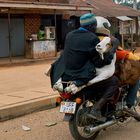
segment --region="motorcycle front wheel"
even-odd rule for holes
[[[90,107],[93,106],[93,102],[89,101],[86,101],[84,102],[80,105],[77,106],[77,109],[75,114],[72,120],[69,121],[69,128],[72,135],[75,140],[94,140],[96,138],[100,131],[95,131],[97,132],[91,133],[86,131],[86,127],[90,126],[88,125],[93,125],[93,123],[91,124],[90,122],[86,122],[85,118],[84,121],[81,118],[88,113],[89,113]],[[90,119],[86,120],[89,121],[89,120]]]

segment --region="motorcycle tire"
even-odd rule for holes
[[[81,106],[78,106],[75,114],[72,120],[69,121],[69,128],[72,135],[75,140],[95,140],[95,139],[99,133],[101,131],[96,131],[95,133],[89,134],[87,132],[87,136],[85,131],[85,136],[81,135],[78,129],[79,126],[78,126],[76,118],[77,118],[78,114],[78,108]]]

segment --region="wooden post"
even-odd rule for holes
[[[134,38],[133,33],[133,21],[131,21],[131,50],[133,50],[133,42]]]
[[[122,33],[122,47],[124,50],[124,35]]]
[[[55,56],[57,56],[57,37],[56,32],[57,28],[56,30],[57,26],[56,14],[56,10],[54,10],[54,19],[55,23],[54,21],[55,25]]]
[[[124,25],[122,21],[122,47],[124,50]]]
[[[9,44],[9,59],[11,63],[12,61],[12,54],[11,41],[11,21],[10,17],[11,19],[10,14],[10,9],[8,9],[8,30]]]

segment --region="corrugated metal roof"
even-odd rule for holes
[[[72,10],[87,11],[94,9],[90,6],[85,5],[77,6],[76,4],[64,3],[56,3],[40,2],[36,2],[20,1],[2,1],[0,0],[0,9],[3,8],[19,9],[25,9],[23,10],[34,9],[51,9],[64,10],[68,10],[66,11]]]
[[[74,11],[77,10],[77,15],[82,12],[78,12],[78,10],[83,11],[88,11],[92,10],[93,12],[94,13],[99,16],[109,17],[124,16],[140,16],[140,11],[132,9],[132,8],[116,4],[110,0],[69,0],[69,3],[63,3],[62,4],[63,0],[60,0],[60,2],[61,3],[49,3],[45,0],[40,0],[43,2],[35,2],[21,1],[17,2],[17,1],[12,2],[5,0],[6,1],[0,0],[0,8],[3,7],[10,7],[14,9],[14,8],[21,9],[27,9],[25,10],[32,9],[53,9],[66,10],[70,10]],[[58,2],[59,0],[53,0],[53,2]]]
[[[49,3],[69,3],[69,0],[38,0],[39,2],[49,2]],[[31,1],[31,0],[30,0]],[[35,1],[35,0],[34,1]],[[36,0],[37,1],[37,0]]]
[[[88,5],[92,5],[93,9],[93,13],[94,13],[99,16],[109,17],[124,16],[140,16],[140,11],[132,9],[132,8],[116,4],[113,2],[111,1],[113,0],[70,0],[72,4],[73,3],[77,3],[82,1],[82,3],[80,4],[87,3]]]

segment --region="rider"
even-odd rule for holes
[[[118,48],[116,52],[117,54],[117,60],[121,58],[120,57],[123,57],[121,53],[121,56],[119,55],[118,51],[125,52],[124,54],[127,53],[128,57],[128,59],[133,60],[140,60],[140,57],[128,51],[122,50],[121,50],[119,46],[120,44],[118,39],[112,36],[111,35],[109,29],[110,25],[111,26],[108,20],[102,17],[96,17],[97,22],[97,26],[96,33],[100,39],[100,41],[101,39],[102,41],[105,36],[110,36],[111,38],[112,45],[114,45],[112,49],[111,50],[112,55],[115,51],[117,47]],[[139,89],[139,80],[137,80],[133,85],[129,85],[128,89],[128,93],[126,99],[126,104],[128,108],[132,108],[130,107],[134,106],[135,101],[138,89]],[[108,66],[110,65],[107,65],[105,71],[107,72],[102,71],[101,71],[104,67],[103,68],[99,68],[100,72],[100,73],[99,76],[96,76],[96,77],[89,81],[87,85],[90,85],[95,83],[95,82],[99,81],[99,79],[98,77],[100,76],[100,78],[103,74],[107,74],[104,77],[105,78],[111,75],[108,75],[112,73],[106,73],[111,69]],[[101,78],[103,79],[103,77]],[[98,79],[97,81],[97,77]],[[96,70],[97,72],[97,69]]]
[[[136,55],[129,51],[125,50],[124,50],[120,47],[120,43],[118,39],[112,36],[112,38],[111,36],[113,44],[115,44],[117,48],[116,53],[117,61],[120,60],[124,59],[124,57],[125,57],[130,60],[136,60],[134,61],[140,60],[140,57]],[[128,108],[132,108],[130,107],[134,106],[135,101],[138,89],[139,89],[139,80],[137,80],[133,85],[129,85],[128,90],[128,92],[126,100],[126,104]],[[109,35],[110,37],[110,32],[105,24],[106,23],[108,23],[110,25],[109,21],[106,19],[102,17],[96,17],[97,21],[100,24],[98,24],[96,32],[98,36],[100,39],[101,41],[103,37]],[[104,24],[105,26],[102,25]]]
[[[52,85],[53,87],[60,79],[61,78],[63,79],[62,80],[67,82],[72,81],[76,86],[80,86],[86,84],[96,76],[96,68],[100,68],[111,63],[111,61],[113,58],[114,52],[111,51],[105,55],[104,54],[104,59],[102,59],[96,49],[96,45],[100,42],[99,38],[97,37],[95,33],[97,24],[97,21],[95,17],[92,13],[88,13],[83,15],[80,17],[80,23],[81,27],[67,34],[65,42],[65,47],[63,52],[59,59],[52,65],[51,75],[51,79]],[[91,112],[90,117],[100,119],[102,119],[101,112],[100,110],[105,103],[109,100],[111,99],[114,94],[118,93],[118,81],[117,77],[113,76],[111,76],[111,77],[107,79],[93,85],[89,86],[86,88],[86,92],[93,96],[93,92],[98,93],[102,93],[102,96],[92,109]],[[84,88],[82,91],[84,92]]]
[[[94,77],[95,77],[96,72],[94,64],[92,62],[92,58],[95,56],[101,59],[98,53],[95,48],[95,47],[100,41],[96,35],[95,33],[97,24],[94,14],[88,13],[81,16],[80,21],[81,27],[73,31],[68,33],[66,37],[64,50],[62,54],[58,60],[52,65],[53,69],[53,71],[51,75],[51,79],[52,85],[53,87],[61,77],[63,81],[77,81],[76,84],[78,86],[85,84]],[[55,71],[56,69],[56,73]]]
[[[98,82],[102,80],[104,80],[110,77],[114,74],[115,70],[116,54],[116,52],[115,54],[117,48],[118,48],[119,43],[117,39],[110,36],[110,31],[109,29],[111,26],[110,22],[105,18],[100,16],[96,16],[97,24],[96,34],[99,38],[101,42],[98,44],[102,44],[100,46],[104,46],[103,50],[105,47],[107,48],[107,51],[106,49],[104,53],[103,51],[103,55],[105,60],[107,59],[109,63],[107,64],[103,67],[101,67],[97,66],[96,70],[98,75],[90,81],[89,80],[88,85],[90,85]],[[110,38],[110,42],[109,43],[104,39],[109,38]],[[98,52],[102,51],[100,47]],[[110,47],[108,48],[106,47],[109,45]],[[104,47],[105,44],[106,46]]]
[[[105,81],[107,84],[108,79],[111,79],[106,77],[112,77],[116,78],[115,76],[111,76],[114,74],[115,70],[116,54],[115,52],[119,45],[119,41],[115,38],[111,36],[110,31],[109,29],[111,25],[109,21],[103,17],[97,16],[96,15],[97,25],[96,34],[100,39],[101,43],[107,35],[109,37],[111,38],[111,46],[112,46],[108,52],[106,53],[104,53],[104,58],[108,60],[109,59],[111,63],[110,65],[109,63],[104,66],[97,66],[96,64],[96,70],[98,70],[99,71],[98,76],[89,81],[87,85],[92,85],[92,83],[94,88],[96,84],[97,87],[98,87],[97,85],[102,85]],[[101,99],[95,104],[90,113],[88,116],[94,118],[94,117],[99,118],[101,111],[100,113],[101,108],[104,104],[107,100],[111,100],[113,94],[110,94],[111,95],[109,98],[109,94],[107,94],[105,94],[113,91],[112,87],[114,87],[114,91],[114,95],[118,93],[118,83],[117,79],[114,80],[116,80],[114,84],[112,83],[108,84],[108,88],[105,88],[105,91],[102,93],[104,94]],[[98,77],[100,77],[100,80],[101,82],[96,83]],[[102,102],[103,99],[105,102],[100,104],[100,101]],[[102,79],[101,77],[102,75]],[[112,69],[114,70],[111,70]],[[104,81],[101,81],[102,80]]]

